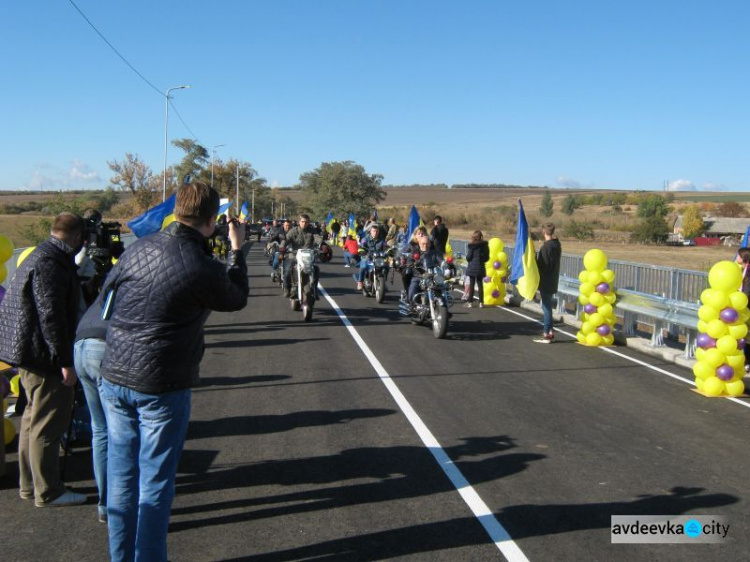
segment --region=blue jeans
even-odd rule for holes
[[[178,462],[184,443],[191,408],[191,393],[189,389],[154,395],[141,393],[102,379],[100,391],[106,408],[109,434],[107,511],[108,517],[110,553],[111,561],[152,561],[159,562],[167,560],[167,535],[170,511],[175,491],[175,479]]]
[[[363,282],[368,271],[372,268],[370,265],[370,260],[366,257],[362,257],[359,264],[360,269],[358,273],[357,282]]]
[[[540,292],[541,301],[541,305],[543,313],[543,333],[546,334],[553,332],[552,317],[552,313],[554,294]]]
[[[75,368],[83,389],[91,418],[93,468],[99,496],[99,514],[106,514],[107,466],[108,437],[106,415],[99,395],[100,369],[105,351],[105,341],[93,338],[76,341],[74,352],[74,360]]]

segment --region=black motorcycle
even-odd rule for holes
[[[367,268],[362,280],[362,292],[365,297],[375,297],[376,302],[380,304],[384,301],[386,289],[386,280],[389,269],[389,258],[386,252],[379,251],[373,253],[369,256],[363,256],[362,259],[367,260]]]
[[[430,269],[415,268],[415,275],[419,275],[419,290],[408,303],[405,292],[402,293],[402,298],[399,305],[399,311],[401,315],[409,317],[412,324],[431,324],[434,337],[439,338],[444,338],[447,332],[449,315],[448,309],[453,306],[454,300],[451,293],[452,289],[452,284],[456,276],[455,266],[445,260],[441,265]]]
[[[295,254],[295,259],[291,261],[291,282],[290,301],[292,310],[297,311],[302,310],[304,322],[309,322],[312,318],[313,308],[318,295],[317,290],[316,260],[319,250],[315,249],[298,249]]]

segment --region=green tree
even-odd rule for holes
[[[316,217],[325,217],[330,210],[336,216],[346,216],[350,211],[358,215],[364,215],[370,213],[375,206],[385,198],[386,193],[381,187],[383,176],[379,174],[367,174],[363,167],[351,161],[323,163],[315,170],[300,175],[300,185],[303,197],[302,202],[302,207],[310,212]]]
[[[138,209],[144,210],[152,206],[157,200],[161,190],[160,178],[155,178],[150,168],[136,154],[126,153],[125,158],[121,163],[116,160],[107,163],[111,171],[115,174],[110,180],[111,186],[130,192],[134,197]]]
[[[36,223],[25,226],[19,229],[20,234],[33,245],[37,245],[45,240],[50,236],[50,232],[52,225],[52,220],[48,218],[40,218]]]
[[[540,208],[540,213],[545,217],[550,217],[553,213],[554,204],[550,193],[547,191],[543,197]]]
[[[185,153],[180,163],[174,167],[174,171],[173,176],[177,181],[182,182],[186,176],[190,175],[195,180],[210,181],[210,157],[207,149],[192,139],[184,138],[171,141],[174,146],[180,148]],[[207,171],[208,178],[205,177]]]
[[[578,203],[573,195],[567,195],[563,201],[562,206],[562,212],[569,216],[573,214],[578,206]]]
[[[642,219],[636,227],[631,235],[631,239],[636,242],[659,243],[663,243],[671,230],[663,218],[658,216],[651,216]]]
[[[565,236],[574,238],[580,240],[594,239],[594,230],[592,225],[581,221],[570,220],[565,226],[563,230]]]
[[[648,218],[655,217],[662,219],[667,216],[671,209],[666,198],[657,194],[648,194],[641,199],[638,204],[637,216],[641,218]]]
[[[748,213],[746,207],[742,204],[738,202],[734,201],[730,201],[720,204],[717,210],[717,214],[722,217],[737,218],[747,217]]]
[[[697,205],[690,205],[685,211],[682,216],[682,233],[684,237],[689,239],[702,234],[706,231],[706,226],[701,216],[700,211]]]

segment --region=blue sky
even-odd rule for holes
[[[660,190],[668,180],[672,189],[750,191],[750,2],[742,0],[633,0],[629,2],[562,0],[453,0],[214,0],[73,0],[116,49],[157,89],[140,80],[95,33],[68,0],[0,3],[0,45],[3,53],[0,77],[0,189],[103,188],[111,176],[107,162],[135,152],[157,173],[162,170],[164,157],[164,90],[188,83],[192,89],[173,92],[174,104],[189,130],[170,108],[169,139],[194,136],[206,147],[223,144],[216,157],[248,160],[269,184],[287,186],[323,162],[351,160],[384,177],[385,184],[438,183],[497,183],[575,187]],[[170,145],[169,163],[177,162],[182,153]]]

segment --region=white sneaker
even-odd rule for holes
[[[60,507],[84,504],[87,500],[87,496],[74,492],[70,490],[66,490],[62,495],[52,501],[44,502],[35,501],[36,507],[44,508],[47,507]]]
[[[348,264],[345,264],[344,266],[345,268],[349,268],[352,267]]]

